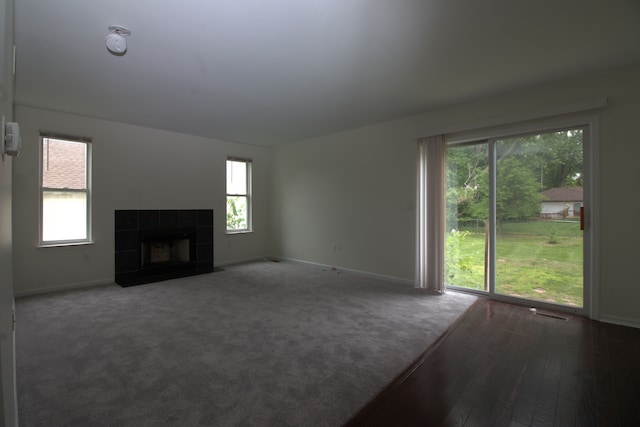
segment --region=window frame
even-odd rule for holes
[[[225,162],[225,231],[227,235],[253,233],[252,208],[253,203],[252,190],[252,173],[253,163],[252,159],[235,157],[228,156]],[[228,228],[227,219],[227,201],[229,197],[246,197],[247,220],[247,227],[242,229],[232,229]],[[229,193],[226,178],[228,172],[229,162],[238,162],[245,163],[246,169],[246,194]]]
[[[38,247],[54,247],[93,244],[92,233],[92,138],[57,134],[48,132],[41,132],[39,139],[39,164],[38,168],[39,174],[38,179],[39,193],[39,216],[38,239]],[[86,237],[81,239],[72,239],[44,240],[43,231],[44,233],[44,193],[47,191],[56,191],[70,193],[82,193],[86,195]],[[44,152],[44,142],[49,139],[53,139],[68,142],[85,144],[85,189],[68,189],[52,187],[46,187],[43,185],[44,173],[43,168]]]

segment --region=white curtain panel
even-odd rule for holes
[[[418,142],[417,231],[416,288],[423,288],[441,293],[445,293],[444,272],[444,246],[445,204],[445,139],[443,135],[439,135],[419,139]]]

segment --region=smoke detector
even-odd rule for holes
[[[125,37],[129,36],[131,33],[131,31],[124,27],[116,25],[111,25],[107,27],[110,32],[106,38],[106,46],[109,51],[114,55],[121,56],[125,54],[127,50],[127,45]]]

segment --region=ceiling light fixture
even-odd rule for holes
[[[127,50],[127,45],[126,41],[124,37],[131,35],[131,31],[124,27],[116,25],[111,25],[107,27],[110,32],[106,38],[106,45],[108,50],[114,55],[121,56],[125,54]]]

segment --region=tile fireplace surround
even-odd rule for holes
[[[214,272],[213,260],[214,256],[213,243],[213,210],[115,210],[115,282],[124,287],[160,281],[174,278]]]

